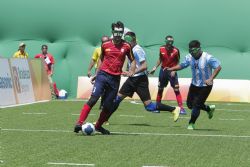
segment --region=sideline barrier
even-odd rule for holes
[[[215,79],[214,81],[214,85],[211,93],[207,100],[208,101],[230,102],[246,102],[250,103],[250,81],[248,80],[240,80],[220,79]],[[81,76],[78,79],[77,98],[86,99],[90,97],[93,85],[90,82],[90,78]],[[181,93],[182,95],[183,101],[186,101],[188,91],[191,80],[190,78],[179,78],[180,88]],[[152,100],[155,100],[156,98],[157,93],[158,89],[158,78],[156,77],[149,77],[149,87],[151,95]],[[176,98],[173,90],[170,86],[170,84],[168,84],[168,85],[164,90],[162,100],[176,100]],[[120,88],[125,81],[127,77],[121,77]],[[139,100],[140,99],[136,93],[135,93],[133,97],[133,99]]]
[[[46,100],[51,100],[51,96],[49,84],[46,72],[44,68],[43,62],[39,59],[16,59],[12,58],[10,59],[0,58],[0,107],[3,107],[11,105],[30,103]]]

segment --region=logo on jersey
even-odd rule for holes
[[[122,54],[124,51],[123,47],[121,50]]]

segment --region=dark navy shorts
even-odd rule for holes
[[[112,75],[107,73],[103,71],[99,71],[96,78],[95,83],[93,87],[92,93],[91,96],[99,97],[103,95],[105,96],[105,98],[103,102],[103,106],[108,108],[113,105],[113,102],[117,95],[119,89],[120,79],[120,75]]]
[[[171,71],[167,70],[164,70],[163,72],[163,68],[160,69],[159,78],[159,82],[158,86],[159,88],[163,88],[167,86],[169,81],[172,88],[180,87],[179,86],[178,77],[177,72],[174,77],[171,77]]]

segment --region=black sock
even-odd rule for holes
[[[195,123],[200,114],[200,109],[195,107],[192,109],[191,118],[189,122],[190,123],[196,124]]]
[[[160,103],[156,103],[156,109],[162,111],[167,111],[171,112],[176,109],[174,108],[176,107],[174,107]]]
[[[207,105],[203,105],[202,107],[201,105],[201,110],[203,110],[207,112],[211,111],[210,107]]]

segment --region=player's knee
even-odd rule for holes
[[[152,102],[151,103],[145,106],[145,109],[148,111],[155,111],[156,109],[156,104]]]
[[[100,97],[95,96],[91,96],[87,103],[91,108],[95,105],[99,98]]]
[[[179,94],[179,88],[174,88],[174,92],[178,92]]]
[[[179,85],[177,84],[178,85],[174,85],[171,87],[175,90],[173,91],[179,91]]]

